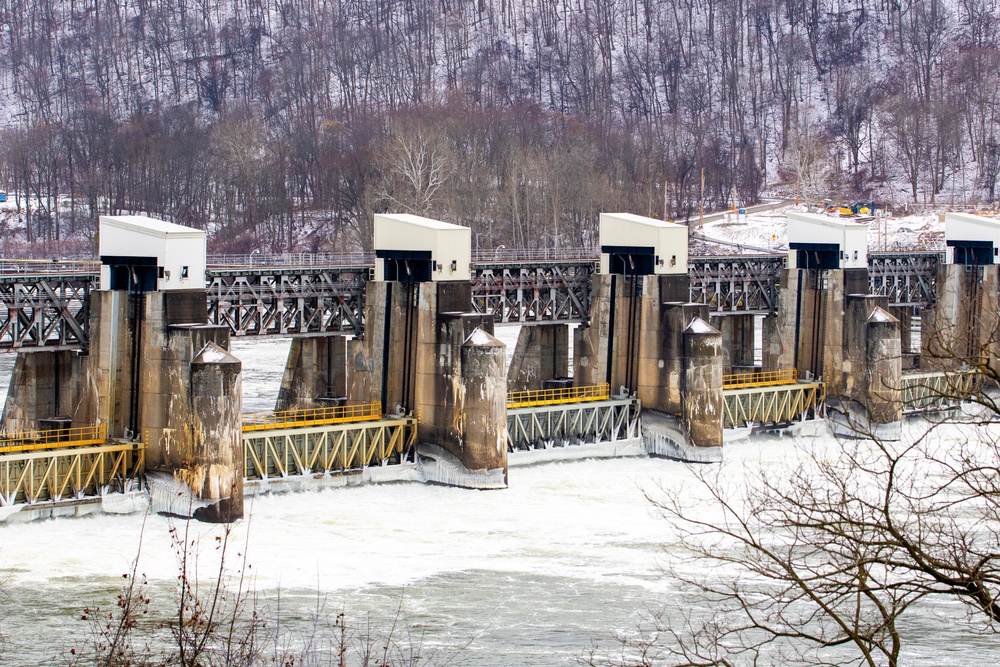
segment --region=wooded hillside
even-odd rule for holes
[[[706,210],[752,202],[765,190],[813,199],[826,196],[932,201],[937,195],[993,202],[1000,168],[1000,0],[508,0],[0,0],[0,189],[32,194],[28,237],[53,240],[94,230],[100,212],[142,211],[211,230],[216,250],[340,250],[370,244],[373,211],[411,211],[471,226],[480,247],[592,245],[597,211],[622,210],[672,218],[698,211],[703,197]],[[68,211],[57,205],[58,196],[73,198]]]

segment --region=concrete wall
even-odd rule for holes
[[[614,292],[618,281],[612,281],[612,276],[604,274],[596,274],[591,277],[591,303],[589,324],[577,327],[574,332],[574,384],[578,386],[587,386],[610,382],[608,357],[611,331],[611,315]]]
[[[133,387],[135,348],[140,332],[137,326],[138,319],[130,318],[131,307],[129,295],[121,291],[102,290],[91,292],[91,319],[89,353],[91,371],[97,394],[97,423],[107,424],[109,437],[122,438],[130,427],[130,411],[134,399],[136,413],[138,409],[137,397]],[[141,309],[145,308],[144,299],[135,306]]]
[[[347,398],[347,337],[331,335],[312,337],[295,337],[291,342],[280,389],[276,400],[275,411],[332,406],[331,398]]]
[[[998,267],[994,265],[967,270],[965,266],[952,264],[941,264],[938,268],[935,303],[921,313],[921,368],[928,370],[948,370],[958,368],[963,364],[976,365],[983,363],[995,364],[1000,350],[1000,335],[997,330],[998,294]]]
[[[569,326],[564,324],[555,323],[539,325],[525,325],[521,327],[516,345],[507,374],[507,383],[508,391],[521,391],[541,389],[546,380],[567,377],[569,373]]]
[[[712,317],[711,324],[721,332],[723,349],[723,367],[725,373],[738,372],[749,372],[755,367],[755,320],[753,315],[725,315]]]
[[[777,314],[765,316],[762,327],[762,360],[763,370],[788,370],[796,367],[797,345],[797,319],[800,285],[803,279],[802,271],[795,269],[782,269],[780,273],[777,310]]]
[[[68,419],[73,427],[90,426],[97,423],[97,402],[98,396],[91,372],[90,358],[75,351],[39,351],[24,353],[18,353],[10,382],[2,419],[4,432],[31,431],[41,428],[40,419]]]

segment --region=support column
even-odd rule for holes
[[[545,381],[569,376],[569,327],[564,324],[526,325],[522,326],[507,375],[508,391],[524,391],[541,389]]]
[[[605,274],[594,274],[591,279],[591,303],[589,324],[577,327],[574,333],[574,383],[579,386],[594,385],[611,381],[609,370],[609,349],[611,333],[611,319],[617,281],[612,280],[613,276]],[[612,385],[613,391],[618,389]]]
[[[782,269],[780,273],[777,310],[776,314],[769,314],[764,318],[762,330],[763,340],[762,349],[763,355],[762,362],[764,371],[796,369],[796,357],[798,336],[799,300],[800,287],[803,280],[803,270],[795,269]]]
[[[418,421],[419,458],[426,481],[477,489],[505,488],[507,483],[506,397],[507,393],[506,346],[492,336],[493,323],[490,315],[457,311],[460,306],[471,303],[469,283],[440,282],[420,284],[419,340],[416,348],[414,408]]]
[[[912,321],[914,310],[913,306],[891,307],[886,308],[891,315],[897,319],[899,326],[903,370],[908,371],[917,368],[916,363],[917,355],[914,350],[914,343],[919,344],[919,341],[915,341],[913,337],[913,332]]]
[[[346,364],[347,360],[347,345],[345,336],[332,336],[299,337],[292,339],[281,385],[275,407],[277,411],[331,406],[332,399],[347,398]]]
[[[210,521],[231,521],[242,517],[243,472],[241,362],[228,353],[229,331],[227,327],[187,323],[207,319],[204,290],[187,292],[153,292],[146,294],[141,330],[139,364],[139,432],[147,443],[146,464],[153,510]]]
[[[870,421],[877,430],[897,424],[901,429],[902,413],[902,361],[898,320],[881,307],[877,307],[872,312],[866,323],[866,336],[865,401]]]
[[[216,344],[209,341],[191,361],[191,447],[189,452],[179,448],[167,453],[165,464],[174,466],[175,474],[191,488],[200,505],[193,513],[195,519],[211,522],[229,522],[243,517],[244,459],[242,437],[242,401],[241,362]]]
[[[697,448],[721,448],[723,441],[722,417],[723,413],[722,374],[722,334],[701,318],[694,318],[684,332],[683,421],[689,444]]]
[[[503,471],[503,486],[507,486],[507,431],[506,408],[507,384],[504,372],[506,361],[506,346],[490,334],[477,327],[461,346],[462,401],[455,407],[460,426],[458,443],[462,454],[462,462],[468,470],[483,473],[491,471]]]

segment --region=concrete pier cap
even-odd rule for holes
[[[471,232],[469,228],[411,214],[375,214],[374,219],[374,247],[376,256],[375,279],[381,281],[422,282],[457,281],[471,281]]]
[[[207,239],[204,231],[145,216],[128,215],[124,216],[99,216],[99,253],[101,260],[101,289],[140,291],[144,292],[199,289],[204,289],[207,258]]]
[[[792,211],[787,211],[787,234],[789,246],[788,269],[867,269],[867,225],[848,221],[827,215]]]
[[[599,226],[601,250],[601,260],[600,273],[605,274],[612,273],[630,275],[686,275],[688,270],[688,231],[687,226],[628,213],[601,213]]]
[[[945,264],[975,264],[980,266],[1000,263],[1000,220],[990,217],[975,214],[948,212],[944,214],[946,249]]]

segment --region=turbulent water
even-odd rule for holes
[[[384,629],[397,619],[408,635],[397,634],[401,642],[414,645],[435,664],[490,665],[570,665],[596,645],[613,648],[613,633],[632,630],[650,610],[679,610],[688,605],[661,567],[678,556],[669,548],[673,532],[645,497],[690,482],[692,472],[685,465],[665,460],[639,458],[549,464],[511,470],[509,490],[483,492],[401,483],[257,497],[248,503],[249,516],[231,535],[230,572],[239,572],[237,552],[245,553],[252,585],[269,617],[280,619],[288,642],[301,644],[314,625],[318,605],[324,618],[343,609],[351,617]],[[0,589],[2,593],[0,631],[6,638],[3,664],[43,664],[89,642],[90,623],[80,619],[83,607],[111,605],[135,557],[150,586],[153,612],[143,628],[153,634],[169,614],[179,571],[170,529],[185,526],[162,516],[93,516],[0,526]],[[908,629],[907,665],[995,665],[994,640],[962,631],[963,610],[956,604],[934,603]],[[264,409],[272,406],[288,342],[238,344],[234,352],[244,360],[245,410]],[[776,467],[800,446],[823,445],[766,436],[728,449],[726,465],[736,479],[748,461]],[[206,586],[218,570],[217,527],[195,524],[199,579]]]

